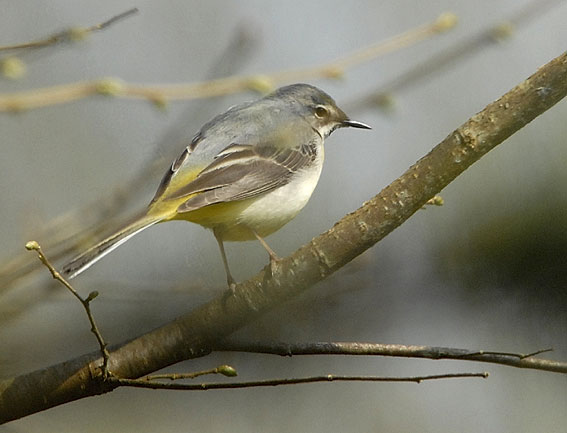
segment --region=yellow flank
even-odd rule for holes
[[[191,169],[182,169],[171,179],[169,184],[161,196],[157,198],[155,202],[151,204],[147,212],[147,216],[159,217],[160,222],[175,220],[183,220],[195,223],[209,229],[220,228],[223,233],[230,232],[229,239],[225,240],[235,241],[254,240],[256,238],[250,230],[244,227],[239,227],[238,215],[252,203],[252,199],[221,203],[209,205],[193,211],[182,213],[177,213],[178,207],[192,197],[198,194],[193,194],[173,199],[167,197],[175,196],[176,192],[194,180],[204,167]]]
[[[174,195],[181,189],[193,181],[206,166],[206,164],[196,167],[184,167],[180,168],[178,172],[171,178],[169,183],[167,187],[161,196],[156,201],[166,201],[168,197]]]
[[[177,213],[177,208],[183,203],[195,195],[191,195],[173,200],[159,200],[150,207],[147,214],[149,216],[159,217],[160,222],[164,222],[174,220],[183,220],[195,223],[209,229],[217,228],[225,235],[224,238],[229,241],[242,241],[255,239],[255,237],[249,229],[239,226],[239,221],[238,217],[242,212],[245,209],[253,203],[253,198],[244,200],[219,203],[206,206],[189,212],[181,213]]]
[[[189,221],[210,229],[216,228],[224,241],[242,241],[255,239],[254,234],[245,226],[241,225],[240,217],[243,211],[254,202],[254,198],[244,200],[225,202],[206,206],[187,213],[176,214],[172,219]]]

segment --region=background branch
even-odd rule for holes
[[[89,27],[72,27],[62,31],[53,34],[45,38],[34,41],[10,45],[0,46],[0,54],[18,52],[18,58],[13,54],[5,55],[0,57],[0,72],[5,78],[14,79],[18,79],[22,77],[26,74],[26,65],[21,59],[21,57],[31,51],[62,44],[81,41],[85,39],[92,33],[103,30],[117,22],[126,18],[138,12],[138,9],[133,8],[111,18],[101,23],[93,25]]]
[[[393,95],[401,90],[417,84],[435,74],[479,53],[489,45],[510,38],[520,27],[524,26],[563,1],[561,0],[533,0],[498,22],[466,38],[457,41],[449,47],[438,53],[430,56],[425,60],[417,64],[412,68],[401,73],[375,90],[365,92],[365,96],[356,99],[344,105],[347,112],[369,106],[379,106],[388,108],[392,101]]]
[[[132,8],[109,19],[101,23],[86,27],[75,27],[59,32],[55,33],[49,37],[34,41],[10,45],[0,46],[0,52],[5,51],[11,51],[41,48],[54,45],[65,42],[76,41],[82,39],[91,33],[105,29],[119,21],[138,13],[138,8]]]
[[[345,70],[389,52],[423,40],[454,27],[457,18],[451,14],[444,14],[434,22],[421,26],[403,33],[388,40],[361,49],[328,63],[308,68],[302,68],[278,72],[271,74],[240,77],[235,76],[197,83],[164,85],[139,85],[127,83],[118,79],[108,78],[67,84],[17,93],[0,95],[0,111],[16,112],[75,101],[98,94],[134,99],[145,99],[162,106],[168,101],[194,99],[225,95],[247,90],[254,90],[264,92],[271,90],[278,84],[318,78],[337,78],[343,75]]]
[[[132,378],[139,377],[180,361],[205,355],[211,351],[215,341],[224,338],[256,318],[296,296],[334,272],[379,241],[401,224],[472,164],[515,132],[562,99],[567,93],[567,54],[563,54],[540,68],[536,73],[464,123],[396,180],[356,211],[344,217],[329,230],[281,261],[279,272],[272,275],[269,270],[263,271],[248,281],[238,285],[233,296],[227,298],[222,296],[166,325],[129,342],[111,349],[109,368],[119,377]],[[0,420],[4,422],[84,397],[110,391],[117,385],[102,382],[94,373],[94,368],[100,363],[98,351],[54,366],[0,382]]]

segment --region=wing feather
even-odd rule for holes
[[[212,204],[247,199],[270,191],[288,183],[295,172],[307,166],[313,161],[314,157],[312,153],[304,152],[302,147],[278,149],[274,146],[259,146],[232,144],[219,153],[218,157],[208,166],[200,172],[194,180],[177,191],[166,199],[178,199],[184,196],[192,196],[178,207],[178,212],[182,213],[191,211]]]

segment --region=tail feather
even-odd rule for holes
[[[62,267],[62,274],[69,279],[73,278],[81,273],[128,240],[145,229],[155,224],[161,220],[160,218],[145,217],[136,220],[119,231],[95,245]]]

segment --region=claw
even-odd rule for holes
[[[277,274],[279,270],[279,266],[282,259],[280,258],[276,255],[271,255],[270,253],[270,269],[271,277],[273,277]]]

